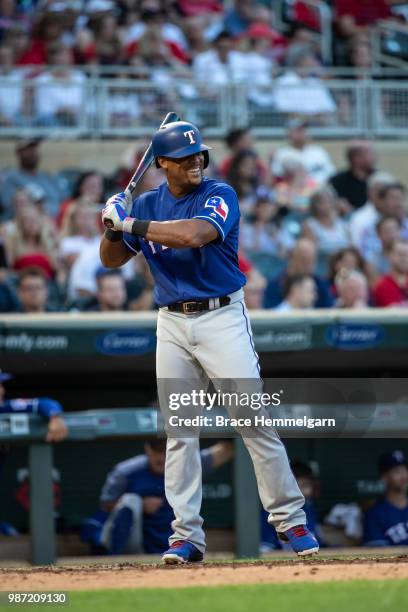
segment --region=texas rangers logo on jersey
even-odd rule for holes
[[[213,196],[207,200],[205,204],[205,207],[213,208],[216,213],[225,221],[227,219],[229,208],[227,204],[224,199],[220,196]]]

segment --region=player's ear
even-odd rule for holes
[[[166,170],[167,168],[167,159],[159,156],[157,159],[158,167]]]

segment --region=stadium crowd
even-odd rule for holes
[[[306,123],[301,119],[291,119],[288,124],[287,143],[277,147],[268,160],[263,158],[256,152],[256,144],[249,130],[238,128],[227,135],[228,156],[218,164],[212,159],[207,173],[233,185],[239,196],[242,219],[240,238],[240,267],[247,277],[246,300],[249,308],[274,308],[280,310],[340,307],[351,308],[406,306],[408,297],[408,222],[405,187],[392,176],[378,168],[375,147],[370,141],[350,141],[345,150],[345,169],[336,170],[326,150],[311,139]],[[99,213],[107,196],[124,189],[132,170],[121,166],[110,176],[102,176],[98,171],[50,173],[41,169],[41,141],[19,140],[16,145],[16,166],[0,173],[1,226],[0,271],[0,311],[29,313],[76,309],[94,311],[141,310],[155,308],[151,278],[142,255],[134,258],[120,270],[107,270],[101,267],[99,256],[99,242],[102,229]],[[157,186],[165,179],[161,170],[151,168],[143,180],[141,191]],[[135,160],[142,153],[136,150]]]
[[[254,109],[274,110],[279,113],[304,113],[319,117],[332,115],[338,110],[338,119],[344,122],[350,111],[350,101],[345,95],[335,96],[326,86],[328,57],[323,58],[316,36],[321,28],[317,11],[301,1],[284,2],[285,14],[277,19],[271,2],[256,0],[225,1],[217,0],[73,0],[2,0],[0,4],[0,126],[29,127],[78,126],[83,116],[95,117],[98,100],[92,99],[86,86],[87,78],[97,66],[99,76],[111,79],[103,111],[112,127],[139,125],[157,113],[159,105],[173,105],[177,99],[194,106],[198,118],[204,113],[200,100],[211,101],[223,85],[240,83],[250,85],[247,99]],[[406,13],[391,0],[333,0],[325,3],[333,10],[333,61],[335,65],[357,68],[354,78],[359,78],[374,66],[371,30],[379,19],[405,20]],[[393,39],[393,53],[403,57],[408,41],[400,36]],[[141,79],[150,81],[152,89],[137,90],[131,85]],[[114,85],[117,76],[126,77],[125,84]],[[280,24],[283,17],[287,22],[285,28]],[[119,72],[111,66],[122,67]]]

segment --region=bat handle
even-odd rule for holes
[[[112,229],[113,227],[113,222],[109,219],[105,219],[104,222],[104,226],[109,229]]]

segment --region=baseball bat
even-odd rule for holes
[[[132,196],[135,194],[137,185],[146,172],[152,164],[154,160],[153,148],[152,147],[152,142],[150,142],[138,165],[125,190],[129,190]],[[161,124],[159,129],[169,123],[179,121],[180,117],[174,112],[169,112],[166,116]],[[112,228],[113,224],[110,220],[106,219],[104,223],[107,228]]]

